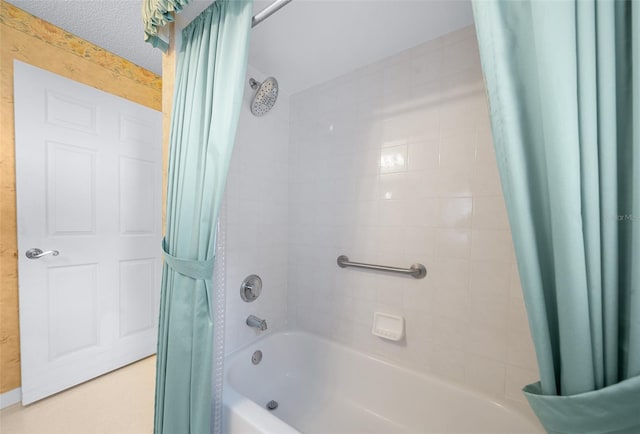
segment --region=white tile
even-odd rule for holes
[[[397,308],[401,311],[404,309],[403,300],[402,292],[399,287],[391,286],[384,286],[377,288],[377,302],[379,303]]]
[[[472,260],[471,265],[470,288],[471,294],[484,297],[501,297],[507,299],[509,294],[509,278],[511,266],[508,262],[490,261],[480,261]]]
[[[375,200],[379,198],[379,194],[380,189],[379,184],[379,176],[374,174],[362,176],[356,180],[355,185],[355,196],[358,201],[370,201]]]
[[[495,397],[503,397],[505,390],[506,368],[504,364],[496,361],[479,356],[473,355],[467,355],[465,359],[465,379],[471,386],[476,388]]]
[[[495,151],[491,129],[489,123],[483,124],[478,128],[477,137],[477,151],[476,156],[478,161],[496,161]]]
[[[379,227],[377,236],[380,248],[396,252],[399,256],[404,251],[405,245],[404,243],[405,239],[405,228],[401,227]],[[390,277],[398,277],[396,276],[390,276],[386,275],[380,278],[384,280]],[[399,281],[397,279],[393,279],[394,283]]]
[[[495,229],[510,230],[506,207],[502,195],[486,196],[481,196],[475,195],[473,201],[473,229]]]
[[[426,285],[411,285],[406,287],[402,293],[402,297],[403,307],[405,311],[419,312],[423,315],[433,312],[434,298],[434,292],[433,288]]]
[[[330,337],[332,328],[332,319],[330,316],[322,314],[310,309],[299,309],[297,320],[297,324],[304,330],[327,337]]]
[[[316,291],[312,294],[312,305],[314,310],[318,313],[326,315],[331,315],[333,310],[333,295],[329,291],[328,292],[326,286]]]
[[[407,123],[403,126],[407,129],[405,135],[408,141],[433,140],[438,138],[440,134],[440,128],[442,92],[441,84],[437,81],[417,85],[408,95],[408,99],[405,106],[405,113],[403,114],[407,119]]]
[[[486,99],[485,94],[482,88],[482,77],[479,70],[471,69],[447,77],[443,82],[443,86],[440,109],[440,131],[443,136],[459,134],[462,132],[471,133],[477,131],[486,110]]]
[[[469,288],[469,261],[466,259],[445,258],[440,255],[430,264],[428,271],[428,279],[432,281],[434,286],[448,290],[465,291]]]
[[[409,345],[421,345],[422,340],[432,341],[433,333],[433,325],[434,321],[432,316],[424,311],[419,305],[415,305],[404,309],[404,313],[407,341]]]
[[[444,197],[471,197],[474,188],[473,181],[472,165],[462,165],[456,166],[451,165],[445,166],[440,166],[437,171],[437,195]]]
[[[434,347],[430,349],[427,356],[429,361],[429,365],[433,373],[443,378],[457,382],[464,382],[465,374],[464,363],[464,352],[460,350],[440,345],[434,345]]]
[[[412,190],[408,187],[409,179],[407,173],[384,173],[379,176],[377,192],[378,196],[377,199],[384,200],[405,200],[412,199],[410,193]]]
[[[408,131],[411,125],[411,118],[405,113],[395,114],[397,113],[391,113],[382,120],[382,131],[380,143],[382,147],[390,147],[406,145],[411,135]],[[398,101],[406,101],[406,97],[402,95],[398,96],[395,94],[392,96],[397,97]]]
[[[441,136],[439,148],[440,158],[440,166],[460,170],[470,171],[473,166],[476,154],[477,136],[476,132],[460,132],[453,135]]]
[[[449,318],[438,313],[432,316],[431,333],[430,337],[436,344],[464,350],[466,345],[467,323],[459,320]]]
[[[331,338],[339,342],[349,345],[353,343],[355,331],[355,325],[353,322],[339,319],[333,322],[331,330]]]
[[[436,197],[438,194],[439,183],[438,185],[438,169],[427,169],[429,170],[415,171],[410,171],[408,174],[408,186],[411,190],[414,200],[420,200],[424,198]]]
[[[368,325],[364,325],[358,324],[354,326],[353,344],[355,349],[358,350],[363,351],[370,354],[374,352],[374,348],[376,347],[379,338],[371,334],[371,324],[369,323]]]
[[[411,261],[419,260],[426,261],[434,257],[435,251],[435,245],[436,229],[422,226],[407,226],[404,227],[404,244],[406,256],[413,258]]]
[[[377,337],[377,342],[374,351],[374,353],[379,355],[388,360],[399,363],[409,364],[412,359],[412,355],[405,341],[392,341]]]
[[[527,315],[524,304],[515,303],[511,300],[509,300],[508,315],[508,323],[509,329],[513,331],[527,336],[530,334],[530,330]]]
[[[468,259],[471,249],[471,231],[463,229],[440,229],[436,234],[436,249],[441,258],[446,259]]]
[[[374,313],[376,309],[376,302],[372,300],[364,297],[357,299],[357,300],[353,314],[353,321],[362,326],[366,326],[370,330],[372,324],[372,320]],[[373,291],[368,291],[368,294],[373,294]]]
[[[388,118],[393,115],[399,119],[404,119],[397,115],[412,110],[412,105],[410,96],[413,94],[413,90],[409,88],[398,90],[385,88],[381,109],[373,115],[382,118]],[[394,130],[401,136],[397,137],[386,137],[385,140],[398,139],[405,137],[405,132],[401,130]]]
[[[511,234],[508,230],[473,230],[471,234],[471,252],[472,260],[477,261],[490,261],[510,263],[513,249],[512,245]]]
[[[495,361],[505,361],[507,356],[507,331],[477,324],[472,324],[468,330],[466,347],[466,350],[471,353],[489,358]]]
[[[522,389],[527,385],[539,381],[539,374],[534,370],[523,369],[518,367],[506,365],[506,397],[521,402],[526,403],[527,401],[522,391]]]
[[[405,210],[405,201],[395,200],[382,200],[378,205],[378,210],[379,214],[378,223],[383,226],[401,226],[406,223]]]
[[[533,343],[529,333],[525,333],[514,330],[510,330],[508,336],[508,355],[507,362],[512,365],[531,370],[537,370],[537,360],[535,355],[535,351]]]
[[[471,307],[470,311],[471,324],[486,326],[501,331],[507,330],[509,317],[508,302],[507,297],[503,296],[488,296],[475,293],[471,295],[470,300]]]
[[[475,195],[502,195],[502,190],[500,176],[495,161],[489,161],[485,162],[477,162],[473,168],[473,173],[471,177],[472,181],[472,190]]]
[[[408,169],[412,171],[433,170],[437,168],[439,164],[439,145],[438,140],[434,139],[418,142],[413,142],[409,143],[408,152]]]
[[[347,293],[341,290],[337,290],[334,297],[333,314],[336,319],[341,319],[351,321],[355,321],[355,312],[356,308],[357,300],[351,297],[347,296]]]
[[[501,184],[491,133],[488,129],[480,129],[478,133],[477,149],[476,154],[476,161],[473,169],[474,173],[473,175],[474,185],[473,191],[475,195],[484,196],[493,195],[502,196]]]
[[[400,206],[402,207],[402,224],[404,225],[430,227],[437,227],[437,199],[432,197],[425,197],[417,200],[408,199],[402,202]],[[411,175],[409,175],[409,179],[411,179]]]
[[[469,312],[472,307],[466,291],[460,291],[438,287],[434,288],[433,305],[433,311],[444,317],[461,322],[467,322],[469,319]]]
[[[444,228],[467,229],[471,229],[471,224],[472,210],[474,214],[475,212],[473,209],[473,199],[468,197],[454,198],[439,198],[438,203],[439,227]]]

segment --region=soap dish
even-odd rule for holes
[[[404,335],[404,317],[379,312],[375,312],[373,321],[372,334],[388,340],[397,341],[401,340]]]

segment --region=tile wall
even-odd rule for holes
[[[479,389],[498,398],[523,400],[520,388],[538,377],[515,261],[510,232],[491,140],[489,118],[474,28],[468,27],[292,96],[288,156],[288,190],[276,191],[271,188],[286,183],[286,161],[279,159],[287,145],[276,137],[276,155],[271,145],[263,147],[254,142],[237,150],[244,155],[254,148],[280,169],[262,166],[274,182],[261,184],[259,189],[242,192],[250,201],[230,206],[230,211],[251,221],[249,233],[230,232],[229,251],[231,257],[234,243],[248,243],[265,235],[250,261],[274,261],[281,267],[272,284],[288,287],[289,323],[342,342],[363,351]],[[417,261],[427,266],[428,276],[421,280],[337,267],[335,258],[344,253],[352,260],[406,267]],[[374,310],[405,316],[407,338],[398,343],[383,340],[370,334]],[[254,266],[229,273],[231,297],[242,275],[256,270]],[[278,241],[288,198],[288,247]],[[275,218],[260,227],[253,218],[256,209]],[[249,174],[248,167],[234,156],[236,175]],[[267,135],[254,131],[246,133],[262,143]],[[279,317],[282,308],[271,307],[266,311]],[[278,125],[276,135],[287,138]],[[288,269],[288,284],[282,274]]]
[[[267,320],[268,332],[281,328],[287,323],[287,272],[288,250],[287,240],[288,208],[288,171],[289,97],[282,88],[277,103],[269,113],[262,117],[254,117],[250,111],[250,104],[255,92],[247,85],[250,76],[261,82],[267,75],[249,66],[244,99],[226,186],[226,245],[226,269],[227,279],[225,339],[225,350],[227,354],[249,343],[259,337],[261,333],[244,324],[248,315],[253,314]],[[246,303],[240,299],[240,285],[243,279],[250,274],[258,274],[263,280],[262,295],[252,303]]]

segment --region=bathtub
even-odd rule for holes
[[[224,433],[274,433],[281,434],[306,433],[339,434],[444,433],[544,433],[539,425],[524,415],[480,394],[431,376],[397,366],[353,350],[335,342],[305,332],[296,331],[269,334],[249,346],[230,355],[226,360],[224,394]],[[255,366],[251,361],[255,350],[262,350],[262,361]],[[265,405],[272,400],[278,401],[278,408],[269,411]]]

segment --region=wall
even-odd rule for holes
[[[512,244],[491,138],[489,118],[474,27],[468,27],[292,96],[289,156],[289,311],[291,323],[385,359],[474,387],[495,397],[523,400],[519,388],[538,378],[517,272]],[[335,258],[342,253],[353,260],[406,267],[415,262],[425,264],[429,275],[423,280],[337,267]],[[406,320],[406,340],[395,344],[370,334],[374,310],[403,315]],[[402,156],[396,167],[390,164],[397,154]],[[388,159],[381,169],[381,155]]]
[[[20,372],[17,261],[16,216],[13,98],[13,60],[16,59],[158,110],[161,108],[161,78],[154,74],[31,15],[1,0],[0,3],[0,111],[0,305],[0,394],[20,386]]]
[[[228,353],[245,345],[263,334],[245,324],[247,316],[251,314],[266,319],[269,332],[285,326],[287,319],[287,281],[288,167],[289,97],[281,87],[277,102],[273,109],[262,117],[256,117],[250,113],[250,105],[255,92],[248,84],[250,76],[261,82],[267,75],[249,66],[244,97],[237,135],[228,175],[226,194],[226,226],[227,230],[226,249],[227,287],[226,301],[225,352]],[[262,295],[254,302],[246,303],[240,299],[240,285],[243,279],[250,274],[257,274],[263,279]]]

